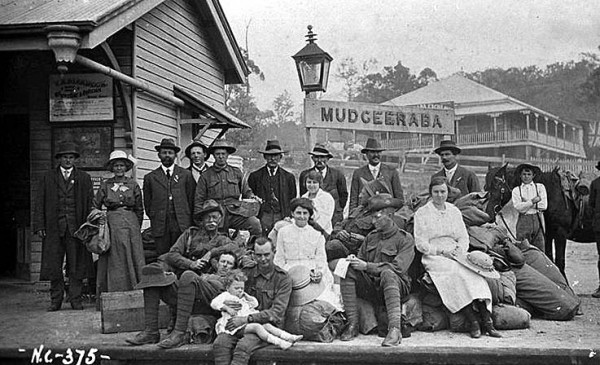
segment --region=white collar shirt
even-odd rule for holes
[[[449,184],[451,181],[457,169],[458,165],[459,164],[455,164],[451,169],[446,169],[444,166],[444,168],[445,175]]]
[[[528,184],[522,184],[516,187],[512,191],[512,201],[515,208],[520,214],[535,214],[541,211],[545,211],[547,208],[547,194],[544,185],[532,182]],[[539,195],[541,200],[537,203],[532,203],[532,199]]]
[[[380,163],[375,166],[369,164],[369,170],[370,170],[372,174],[374,179],[377,179],[380,169],[381,165],[381,163]]]

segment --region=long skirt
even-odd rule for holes
[[[97,294],[98,296],[103,292],[126,291],[133,290],[135,285],[141,280],[141,268],[145,263],[143,247],[139,224],[136,215],[131,211],[120,209],[107,212],[107,222],[109,226],[111,246],[105,254],[100,255],[98,262],[97,285]]]

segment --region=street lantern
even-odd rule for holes
[[[308,44],[292,57],[295,61],[302,89],[307,95],[312,92],[321,91],[325,92],[327,87],[329,73],[330,63],[333,59],[328,53],[324,51],[315,43],[317,35],[312,32],[312,26],[308,25],[308,33],[306,36]]]

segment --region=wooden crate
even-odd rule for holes
[[[125,292],[106,292],[101,294],[101,315],[102,333],[106,334],[111,333],[138,331],[144,330],[144,303],[142,290],[134,290]],[[159,328],[167,328],[170,319],[169,307],[164,303],[160,301],[159,312]]]

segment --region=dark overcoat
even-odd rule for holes
[[[169,202],[168,185],[168,180],[161,166],[145,175],[143,185],[144,205],[146,213],[150,220],[153,234],[158,237],[162,236],[165,232],[167,211]],[[194,198],[196,183],[190,171],[175,165],[173,171],[171,185],[175,214],[180,230],[183,232],[193,224],[192,218]]]
[[[336,204],[334,212],[334,216],[337,219],[332,219],[335,223],[343,219],[343,211],[348,200],[348,190],[345,175],[340,171],[328,166],[321,188],[332,195]],[[300,196],[302,196],[307,192],[306,185],[306,177],[310,171],[316,170],[316,167],[311,167],[313,168],[302,171],[299,178]]]
[[[60,187],[59,179],[64,179],[58,165],[56,168],[48,171],[42,176],[39,182],[32,223],[33,231],[46,230],[46,235],[42,244],[42,258],[40,280],[54,280],[62,277],[63,252],[60,248],[60,236],[58,220],[58,195]],[[70,177],[69,183],[74,192],[76,210],[75,214],[77,229],[83,224],[92,208],[93,190],[93,185],[89,174],[74,167]],[[70,251],[66,255],[75,258],[74,262],[69,262],[69,275],[76,279],[82,279],[88,277],[92,272],[92,258],[84,244],[66,248]]]
[[[297,196],[297,192],[295,178],[293,174],[280,167],[279,166],[278,173],[280,176],[279,196],[277,197],[281,204],[282,213],[284,217],[291,215],[290,206],[290,201]],[[254,194],[258,196],[266,202],[271,193],[266,182],[269,177],[269,174],[266,165],[261,168],[251,173],[248,178],[248,184]],[[261,218],[263,211],[263,206],[261,206],[258,217]]]
[[[459,165],[458,165],[456,170],[450,182],[448,182],[449,186],[457,188],[461,191],[461,196],[464,196],[472,192],[477,192],[481,191],[479,181],[475,173]],[[441,170],[432,175],[432,179],[437,176],[446,177],[445,170],[442,168]]]
[[[404,201],[403,191],[397,169],[387,164],[381,163],[377,179],[382,179],[388,187],[392,189],[391,193],[394,197]],[[373,176],[367,164],[355,170],[352,177],[349,209],[352,210],[359,205],[359,195],[363,187],[360,179],[361,177],[368,181],[373,181]]]

